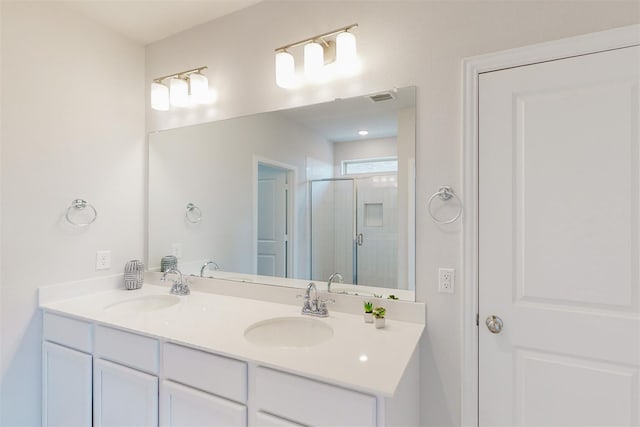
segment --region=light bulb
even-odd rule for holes
[[[170,107],[169,100],[169,88],[162,84],[154,81],[151,85],[150,95],[151,101],[151,105],[152,109],[160,111],[168,111]]]
[[[305,45],[304,48],[304,70],[307,78],[312,81],[317,81],[321,79],[324,65],[324,51],[322,46],[317,43],[313,42]]]
[[[339,73],[348,75],[356,73],[358,70],[358,62],[357,55],[356,38],[352,33],[346,32],[341,32],[336,38],[336,61]]]
[[[186,107],[189,102],[188,89],[188,85],[186,80],[179,78],[171,78],[169,81],[169,85],[170,105],[177,107]]]
[[[294,57],[289,53],[285,51],[276,52],[275,60],[276,74],[276,83],[279,87],[286,88],[293,88],[297,86],[297,80],[295,74],[295,66]]]
[[[199,73],[193,73],[189,75],[190,96],[191,100],[194,104],[206,104],[210,102],[209,90],[208,81],[207,77]]]

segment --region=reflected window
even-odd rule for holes
[[[396,157],[388,157],[390,158],[366,159],[350,160],[342,162],[342,175],[349,175],[374,174],[387,173],[393,173],[398,171],[398,161]]]

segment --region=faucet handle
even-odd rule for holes
[[[317,303],[317,310],[325,315],[328,314],[327,303],[336,303],[335,299],[334,299],[328,298],[330,299],[325,299],[323,300],[319,299]]]

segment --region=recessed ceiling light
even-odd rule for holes
[[[360,136],[365,136],[369,134],[370,133],[366,130],[359,130],[358,133]]]

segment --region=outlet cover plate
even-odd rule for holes
[[[111,250],[100,250],[96,252],[96,270],[107,270],[111,268]]]
[[[455,270],[450,268],[439,268],[438,291],[440,293],[449,293],[454,294],[455,274]]]

